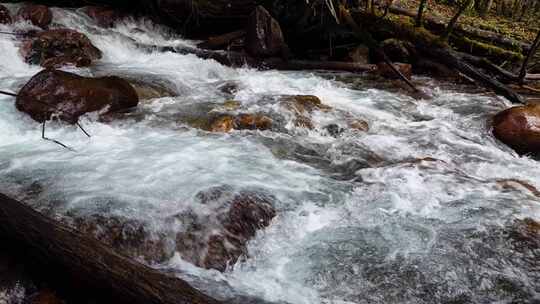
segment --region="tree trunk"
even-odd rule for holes
[[[527,66],[531,58],[533,57],[537,50],[540,46],[540,29],[535,40],[534,41],[528,54],[522,65],[519,75],[519,83],[523,85],[525,78],[527,74]]]
[[[466,0],[459,8],[457,13],[454,16],[449,22],[444,32],[440,37],[444,40],[448,40],[448,39],[454,28],[459,18],[471,4],[473,0]]]
[[[422,25],[422,17],[425,7],[427,0],[421,0],[420,4],[419,5],[418,11],[415,23],[416,27],[421,27]]]
[[[45,274],[45,280],[53,286],[65,289],[69,288],[76,292],[86,292],[108,303],[165,304],[218,304],[219,302],[203,294],[184,281],[164,274],[131,260],[116,253],[95,239],[81,234],[35,211],[28,206],[0,193],[0,235],[3,241],[7,243],[18,252],[19,256],[32,264],[33,271]]]

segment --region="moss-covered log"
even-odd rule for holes
[[[471,26],[461,24],[457,24],[455,30],[455,34],[462,37],[464,36],[471,40],[493,45],[509,51],[520,53],[526,53],[530,48],[530,44],[512,39],[491,31],[484,30]],[[429,15],[424,15],[423,19],[423,23],[426,28],[435,33],[442,33],[444,30],[446,25],[446,21]],[[393,14],[410,17],[411,18],[416,18],[416,12],[395,6],[390,6],[389,10]]]
[[[502,96],[514,103],[525,103],[524,99],[498,80],[488,75],[478,68],[465,61],[458,53],[451,49],[449,45],[437,36],[425,29],[416,27],[412,20],[404,20],[395,16],[388,18],[381,19],[371,14],[360,11],[356,11],[353,15],[357,23],[361,24],[370,34],[381,36],[385,38],[398,37],[403,40],[407,40],[414,44],[421,54],[433,60],[444,64],[453,69],[455,69],[473,79],[480,85],[492,90],[497,94]]]

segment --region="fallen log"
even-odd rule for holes
[[[32,264],[31,270],[39,275],[45,275],[44,280],[53,286],[65,290],[71,290],[77,293],[84,292],[90,295],[99,297],[101,302],[114,303],[158,304],[216,304],[221,303],[205,295],[192,287],[183,280],[166,275],[118,254],[95,239],[81,234],[35,211],[26,205],[0,193],[0,235],[3,241],[9,243],[19,256]]]
[[[405,22],[399,22],[399,20],[383,19],[378,19],[377,16],[361,11],[355,11],[354,16],[357,23],[361,24],[371,33],[387,34],[389,32],[401,39],[410,41],[420,53],[437,62],[443,63],[450,68],[455,69],[470,78],[475,80],[477,84],[493,91],[497,94],[506,98],[513,103],[525,103],[524,99],[498,80],[491,77],[476,67],[468,63],[459,56],[459,53],[453,50],[441,39],[425,29],[421,28],[416,28],[413,23]]]
[[[371,72],[376,70],[376,65],[372,64],[366,64],[353,62],[331,61],[318,61],[296,60],[286,60],[276,57],[260,60],[254,58],[244,53],[239,52],[206,50],[187,47],[164,47],[148,45],[140,45],[138,46],[149,51],[172,52],[186,55],[191,54],[203,59],[212,59],[226,66],[233,67],[240,67],[244,66],[263,69],[292,70],[322,70],[343,71],[356,73],[363,72]]]

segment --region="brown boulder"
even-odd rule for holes
[[[242,256],[247,254],[247,242],[254,237],[258,230],[268,226],[276,214],[273,203],[276,199],[271,195],[263,192],[241,191],[237,194],[229,187],[215,187],[197,194],[196,199],[200,204],[195,210],[205,209],[204,214],[198,214],[193,211],[178,215],[178,219],[183,222],[184,232],[177,234],[177,250],[181,253],[182,258],[202,268],[213,269],[224,271],[228,266],[233,264]]]
[[[365,132],[369,131],[369,125],[366,121],[362,120],[354,120],[349,122],[349,127],[352,129]]]
[[[228,132],[234,129],[237,130],[267,130],[271,129],[273,123],[272,119],[264,115],[260,114],[247,114],[239,114],[235,116],[229,115],[221,115],[215,118],[211,124],[210,131],[215,132]]]
[[[263,6],[257,6],[251,15],[249,16],[245,42],[247,52],[252,56],[261,58],[279,56],[287,56],[288,50],[280,25]]]
[[[520,154],[528,154],[526,153],[536,154],[540,153],[540,105],[531,105],[519,106],[505,110],[497,114],[493,119],[493,133],[495,137],[513,149]]]
[[[264,115],[256,114],[240,114],[235,117],[234,124],[234,128],[240,130],[266,130],[271,129],[272,125],[272,119]]]
[[[11,18],[9,10],[4,6],[0,4],[0,24],[8,24],[12,23],[12,18]]]
[[[399,77],[393,70],[389,65],[384,62],[381,62],[377,64],[377,71],[380,76],[391,79],[398,79]],[[393,66],[403,74],[406,78],[410,80],[412,77],[412,67],[410,64],[402,63],[392,63]]]
[[[223,115],[216,118],[215,118],[211,124],[210,129],[209,131],[214,132],[222,132],[226,133],[232,131],[234,128],[234,117],[230,115]]]
[[[124,17],[124,14],[114,9],[106,7],[96,6],[87,6],[81,9],[85,14],[95,21],[99,26],[107,28],[113,27],[116,22]]]
[[[106,114],[120,111],[137,106],[139,101],[137,94],[133,88],[127,81],[115,76],[95,78],[89,78],[58,70],[46,69],[35,75],[20,91],[16,100],[17,109],[30,115],[34,120],[41,122],[51,119],[52,114],[56,114],[59,119],[72,124],[76,123],[82,114],[107,109]]]
[[[102,55],[101,51],[95,47],[85,35],[76,31],[68,29],[57,29],[40,32],[23,43],[21,48],[21,52],[26,62],[33,64],[38,64],[47,68],[55,68],[71,64],[79,67],[88,66],[95,60],[100,59]]]
[[[281,99],[284,106],[290,110],[302,114],[310,113],[315,110],[319,110],[324,111],[331,109],[329,106],[323,104],[320,99],[316,96],[310,95],[292,95],[288,96],[283,96]]]
[[[31,21],[30,22],[34,25],[41,28],[45,29],[52,23],[53,15],[51,11],[48,7],[44,5],[26,4],[18,11],[17,15],[19,19]]]

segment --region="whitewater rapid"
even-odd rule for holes
[[[511,104],[490,94],[461,93],[426,77],[414,79],[433,99],[420,101],[397,91],[376,89],[361,75],[325,73],[270,71],[225,67],[214,61],[170,52],[150,52],[139,45],[194,46],[192,42],[146,20],[120,22],[112,29],[103,29],[75,10],[53,9],[55,26],[75,29],[86,34],[105,56],[92,67],[65,69],[85,76],[111,74],[164,80],[180,95],[141,102],[136,118],[107,123],[98,122],[93,114],[84,117],[81,122],[92,136],[88,138],[74,127],[50,122],[47,131],[48,137],[60,139],[77,151],[73,153],[41,139],[40,125],[15,109],[13,98],[0,95],[0,190],[29,203],[38,210],[59,218],[68,214],[86,215],[97,214],[118,215],[143,221],[155,230],[168,229],[165,219],[187,209],[198,191],[221,185],[230,185],[238,189],[264,189],[277,197],[277,217],[249,243],[249,258],[223,273],[201,269],[182,260],[179,254],[164,264],[152,266],[174,272],[218,298],[227,299],[239,294],[260,298],[270,302],[303,303],[446,303],[529,302],[540,301],[539,266],[514,251],[500,232],[516,219],[529,218],[540,220],[540,198],[519,183],[510,188],[501,186],[501,181],[518,180],[540,189],[540,167],[535,160],[520,156],[491,137],[488,118]],[[281,111],[272,103],[260,102],[268,97],[290,94],[313,94],[338,111],[314,113],[314,130],[287,125],[286,132],[262,131],[237,131],[227,134],[203,132],[178,122],[174,117],[186,104],[221,103],[227,99],[218,86],[234,81],[238,88],[233,97],[247,111]],[[0,37],[0,89],[15,92],[41,68],[24,63],[18,52],[18,39],[5,35]],[[369,132],[346,131],[338,138],[331,137],[323,128],[330,124],[343,125],[344,114],[369,122]],[[296,154],[300,146],[317,156],[309,162]],[[0,32],[32,27],[19,22],[11,26],[0,25]],[[42,189],[37,196],[27,193],[37,182]],[[14,12],[17,5],[5,4]]]

